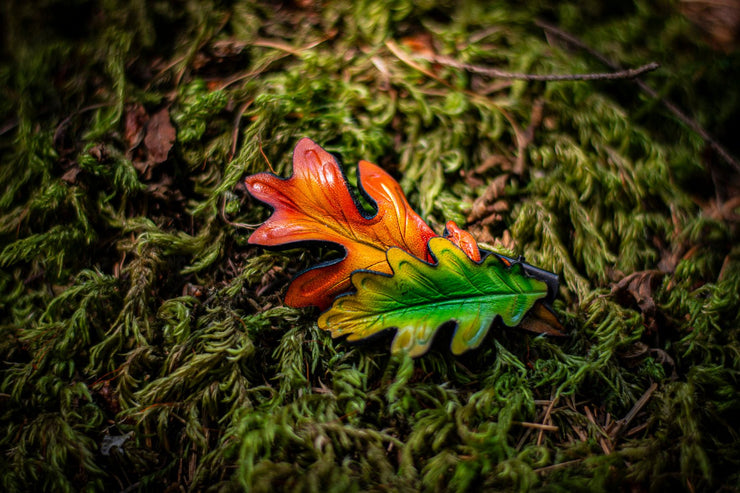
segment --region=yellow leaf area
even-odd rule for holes
[[[496,317],[500,316],[504,324],[511,327],[518,325],[536,302],[548,295],[545,282],[526,276],[520,263],[509,265],[494,255],[488,255],[482,262],[475,262],[463,251],[446,238],[432,238],[428,244],[436,263],[427,263],[397,248],[390,249],[386,255],[392,271],[391,276],[370,272],[357,272],[352,275],[352,283],[357,291],[337,298],[331,308],[319,317],[318,324],[320,328],[331,331],[333,337],[347,336],[348,342],[363,339],[390,328],[398,329],[390,349],[394,354],[405,350],[414,358],[427,352],[438,329],[449,321],[457,324],[451,344],[452,353],[458,355],[481,344]]]

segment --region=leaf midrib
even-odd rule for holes
[[[435,307],[443,307],[442,309],[449,309],[449,305],[458,304],[462,301],[471,300],[479,300],[482,298],[509,298],[522,296],[529,297],[535,295],[539,295],[535,300],[545,296],[548,292],[545,290],[543,291],[538,291],[518,293],[476,295],[444,300],[438,302],[420,303],[405,306],[404,308],[395,308],[390,310],[380,311],[368,311],[367,314],[360,317],[353,317],[351,320],[362,321],[368,318],[378,317],[380,315],[394,315],[398,312],[411,311],[432,305]],[[486,301],[476,301],[477,305],[482,305]],[[456,317],[449,317],[450,320]]]

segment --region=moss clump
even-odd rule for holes
[[[159,488],[276,490],[509,490],[738,489],[738,463],[740,255],[736,212],[737,171],[705,152],[705,143],[629,82],[537,82],[496,80],[422,59],[429,50],[463,62],[519,72],[570,73],[605,70],[590,54],[548,41],[533,19],[548,17],[625,66],[660,60],[665,68],[645,78],[726,141],[722,129],[738,112],[738,91],[717,81],[740,69],[737,53],[718,54],[702,43],[673,3],[622,6],[454,3],[445,2],[267,3],[188,1],[175,10],[169,2],[46,2],[6,2],[0,11],[3,41],[0,70],[0,218],[0,482],[4,491]],[[448,218],[466,224],[482,241],[501,240],[534,263],[559,273],[564,283],[555,307],[571,335],[557,341],[495,326],[482,348],[459,360],[448,353],[446,340],[418,361],[386,354],[387,341],[355,347],[333,341],[315,326],[316,313],[283,307],[282,294],[291,276],[330,252],[265,252],[246,245],[249,229],[269,214],[239,184],[243,175],[267,169],[266,157],[279,174],[288,174],[292,146],[305,135],[343,157],[351,178],[359,158],[376,162],[398,177],[415,208],[439,230]]]

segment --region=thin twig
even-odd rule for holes
[[[582,462],[585,459],[576,459],[568,461],[536,469],[533,472],[541,474],[554,470],[559,469]]]
[[[523,422],[515,421],[511,424],[516,424],[525,427],[540,430],[540,432],[549,431],[558,431],[559,429],[557,426],[537,423],[529,422]]]
[[[231,161],[235,155],[238,142],[238,138],[241,120],[243,115],[246,110],[252,103],[254,99],[251,99],[241,105],[237,112],[234,122],[232,133],[232,144],[230,153],[227,161]]]
[[[614,71],[616,72],[598,73],[570,74],[535,74],[512,72],[506,71],[491,67],[486,67],[459,62],[451,58],[437,55],[438,56],[426,56],[421,58],[446,66],[461,69],[470,72],[497,78],[532,81],[566,81],[589,80],[608,80],[631,79],[643,74],[657,69],[661,66],[656,62],[649,63],[636,68]]]
[[[407,65],[441,84],[446,87],[456,90],[452,85],[434,73],[416,62],[409,56],[392,40],[387,40],[385,45],[398,59]],[[478,94],[473,91],[468,90],[464,90],[463,93],[468,95],[473,98],[483,101],[492,106],[501,113],[512,127],[516,133],[521,131],[514,118],[500,105],[486,96]]]
[[[548,424],[546,423],[552,419],[550,418],[552,410],[559,399],[559,396],[557,396],[551,400],[545,412],[545,414],[542,420],[543,424]],[[544,437],[544,432],[545,431],[541,430],[538,435],[536,444],[539,446],[542,442]]]
[[[638,433],[648,427],[649,423],[647,421],[629,430],[624,434],[627,436],[631,436],[637,433]]]
[[[262,156],[266,162],[270,170],[275,175],[275,171],[270,162],[263,149],[261,139],[258,140],[259,150]]]
[[[687,115],[675,104],[669,100],[661,98],[657,91],[640,79],[633,79],[640,89],[654,99],[660,100],[662,104],[682,122],[701,137],[719,156],[738,171],[740,171],[740,161],[736,158],[727,150],[706,130],[695,120]],[[614,70],[620,70],[621,66],[587,45],[578,38],[562,30],[555,26],[541,20],[536,20],[535,24],[543,29],[547,32],[560,38],[570,44],[585,51],[610,68]]]
[[[225,208],[226,204],[226,196],[224,195],[222,199],[222,205],[221,203],[220,213],[221,217],[225,224],[235,227],[240,228],[251,229],[255,229],[261,225],[259,224],[252,224],[236,222],[230,221],[226,216]]]
[[[73,112],[59,123],[56,128],[54,133],[53,140],[55,142],[58,140],[62,132],[67,125],[74,117],[78,116],[83,113],[97,109],[105,107],[113,106],[113,103],[96,103],[98,104],[93,104],[80,109]]]
[[[291,54],[295,56],[299,56],[303,50],[307,48],[299,48],[297,49],[286,43],[280,41],[267,39],[257,39],[251,44],[254,46],[266,48],[270,48],[285,52]]]
[[[437,55],[433,56],[420,56],[419,58],[447,66],[502,79],[538,81],[610,80],[633,78],[658,68],[659,64],[653,62],[638,68],[609,73],[573,74],[562,74],[546,75],[509,72],[493,68],[462,63],[448,57]],[[513,173],[521,176],[525,167],[525,149],[531,142],[534,128],[531,124],[526,134],[502,107],[489,101],[489,104],[494,104],[511,125],[517,139],[517,156]],[[394,41],[390,40],[384,44],[400,61],[445,86],[451,88],[450,84],[432,71],[418,63],[407,54],[394,42]],[[542,107],[534,107],[533,112],[533,123],[541,116]],[[463,91],[473,97],[480,97],[480,95],[470,91]],[[541,100],[538,104],[542,104]]]
[[[512,169],[512,173],[520,177],[524,174],[526,163],[526,149],[531,144],[534,139],[534,133],[536,128],[540,125],[543,116],[544,100],[540,98],[535,101],[532,107],[530,123],[525,131],[521,132],[520,129],[516,129],[517,143],[517,154],[515,163]]]
[[[205,35],[194,49],[190,50],[185,56],[184,60],[185,62],[177,73],[175,73],[174,86],[176,88],[178,87],[190,65],[199,51],[217,34],[226,26],[232,14],[228,14],[223,17],[220,25],[218,25],[214,31],[209,34]]]
[[[274,62],[291,55],[298,56],[305,51],[313,48],[336,36],[337,31],[330,31],[327,35],[320,39],[307,44],[298,48],[294,48],[284,43],[265,39],[256,40],[252,45],[267,48],[275,49],[281,51],[282,53],[268,60],[262,66],[250,71],[238,73],[225,80],[220,84],[219,89],[223,89],[239,81],[255,77],[268,69],[270,65]]]
[[[10,131],[19,125],[19,120],[18,118],[14,118],[5,122],[4,124],[0,125],[0,136],[1,136]]]
[[[610,430],[609,435],[612,441],[615,439],[621,434],[622,430],[626,428],[634,418],[647,403],[658,386],[658,384],[654,382],[636,402],[631,410],[626,414],[624,418],[615,422],[615,426]]]
[[[604,453],[607,455],[611,453],[612,449],[607,433],[604,430],[601,425],[598,424],[593,414],[588,406],[584,406],[584,410],[587,418],[590,423],[595,427],[601,436],[598,437],[598,441]]]
[[[404,63],[427,76],[447,87],[451,87],[448,83],[433,72],[429,70],[417,63],[409,56],[392,40],[385,41],[385,46],[400,60]]]

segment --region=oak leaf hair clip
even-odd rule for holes
[[[480,249],[474,238],[450,220],[442,236],[437,235],[410,206],[399,184],[381,168],[364,160],[358,163],[358,191],[376,209],[374,214],[366,213],[352,192],[342,169],[334,157],[310,139],[302,138],[294,149],[292,177],[284,178],[265,172],[248,176],[244,181],[250,194],[273,208],[273,214],[249,237],[249,243],[269,247],[284,247],[307,242],[325,242],[343,248],[345,256],[317,265],[297,275],[288,288],[284,303],[294,307],[316,306],[323,311],[317,321],[320,328],[331,332],[332,337],[347,336],[347,341],[357,341],[394,327],[397,331],[391,346],[392,353],[406,351],[414,358],[428,351],[436,331],[447,322],[456,322],[450,350],[456,355],[479,346],[498,315],[508,327],[520,325],[528,330],[561,336],[559,323],[547,306],[557,292],[558,280],[556,275],[516,259]],[[525,316],[531,311],[544,323],[526,323]]]

